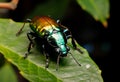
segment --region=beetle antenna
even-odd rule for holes
[[[56,72],[58,70],[59,66],[60,56],[61,58],[60,53],[57,58],[57,63]]]
[[[26,19],[23,25],[20,29],[16,34],[16,36],[20,35],[20,33],[21,33],[23,28],[24,28],[26,22],[31,22],[31,19]]]
[[[75,58],[72,53],[68,52],[69,53],[70,53],[73,58],[78,65],[81,66],[81,65]]]

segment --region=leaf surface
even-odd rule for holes
[[[16,22],[15,22],[9,19],[0,19],[0,53],[2,53],[7,60],[13,64],[19,69],[21,74],[27,79],[30,81],[35,82],[103,82],[103,80],[101,76],[101,71],[95,63],[89,56],[88,53],[85,49],[78,45],[78,46],[84,53],[82,54],[80,53],[76,50],[72,48],[72,45],[70,41],[68,41],[68,46],[70,47],[70,51],[78,61],[81,65],[82,66],[78,66],[69,53],[68,56],[61,59],[60,62],[59,70],[57,72],[56,69],[56,61],[54,61],[50,60],[49,68],[47,69],[45,69],[45,57],[36,47],[32,49],[30,54],[27,59],[25,59],[23,58],[28,46],[29,42],[29,41],[26,35],[27,32],[30,31],[28,24],[26,24],[24,29],[20,36],[16,37],[16,34],[23,24],[24,23]]]

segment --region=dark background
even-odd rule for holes
[[[94,20],[92,16],[91,18],[91,15],[81,9],[81,7],[75,2],[77,1],[72,0],[71,1],[67,10],[66,11],[64,16],[62,20],[61,21],[62,24],[68,27],[71,31],[74,37],[80,45],[87,49],[91,57],[96,63],[102,71],[102,75],[104,82],[116,82],[118,78],[117,76],[119,76],[118,70],[119,64],[117,64],[117,61],[119,61],[118,56],[119,53],[117,49],[119,49],[118,43],[119,36],[117,30],[119,26],[119,22],[118,24],[119,19],[118,16],[119,16],[118,12],[119,6],[118,8],[119,4],[117,6],[117,2],[110,0],[110,18],[106,21],[108,21],[108,27],[107,29],[103,27],[103,25],[99,22]],[[7,17],[11,18],[16,21],[23,21],[30,12],[35,8],[38,3],[41,3],[46,1],[48,0],[20,0],[20,1],[16,10],[13,11],[9,11],[9,14],[8,12]]]

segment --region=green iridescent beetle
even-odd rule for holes
[[[76,61],[77,64],[80,65],[76,59],[74,57],[69,51],[71,49],[65,44],[67,44],[67,40],[70,38],[73,40],[71,41],[74,48],[80,52],[81,53],[83,52],[79,49],[77,47],[71,33],[68,28],[62,25],[57,21],[57,22],[51,18],[47,16],[40,16],[42,17],[37,16],[35,17],[32,19],[26,19],[27,23],[28,21],[30,25],[30,29],[31,28],[33,32],[31,32],[27,33],[27,36],[30,42],[29,45],[27,53],[26,53],[24,58],[26,58],[28,55],[30,51],[34,44],[34,40],[33,42],[34,39],[39,39],[39,43],[40,42],[44,53],[46,57],[46,64],[45,68],[48,68],[49,64],[49,47],[57,53],[57,70],[58,68],[59,64],[59,60],[62,56],[63,57],[67,56],[68,53],[70,53],[75,61]],[[19,35],[24,27],[25,23],[24,23],[23,27],[18,31],[16,35]]]

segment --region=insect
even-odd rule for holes
[[[49,56],[50,56],[48,52],[49,51],[48,47],[51,47],[53,51],[55,51],[56,54],[57,52],[57,68],[55,69],[58,69],[59,65],[59,60],[62,56],[63,57],[67,56],[68,53],[70,53],[77,64],[80,66],[82,64],[79,64],[79,63],[69,51],[70,49],[67,45],[67,41],[70,37],[72,41],[71,42],[74,48],[80,52],[81,54],[82,52],[81,50],[77,48],[75,41],[71,33],[68,28],[64,26],[60,23],[57,20],[57,22],[51,18],[47,16],[40,16],[42,17],[37,16],[32,19],[26,19],[26,21],[23,25],[23,27],[18,31],[16,35],[19,35],[22,31],[22,29],[23,29],[26,22],[30,22],[29,23],[30,27],[32,30],[32,32],[28,32],[27,35],[28,38],[30,42],[28,48],[27,53],[25,53],[25,57],[23,58],[27,58],[28,54],[29,54],[31,49],[34,45],[34,40],[35,38],[40,40],[39,43],[40,41],[45,57],[46,55],[46,63],[45,68],[48,68],[49,64]]]

